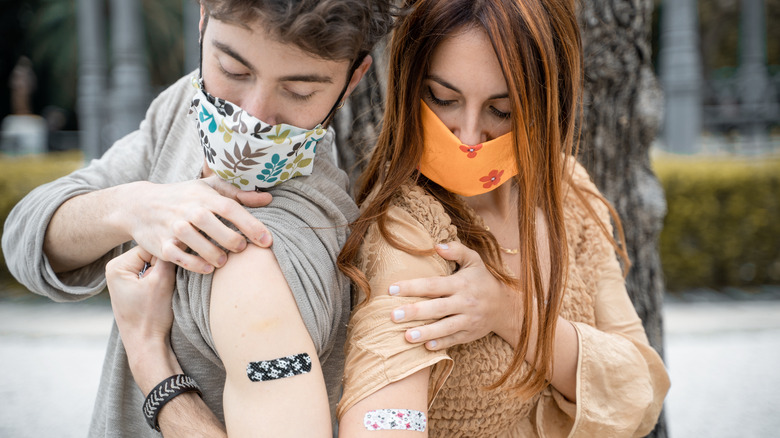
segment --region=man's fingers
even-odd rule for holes
[[[230,228],[216,217],[213,213],[205,209],[200,209],[193,214],[190,221],[193,226],[204,233],[224,248],[233,252],[241,252],[246,248],[247,244],[246,239],[244,236]]]
[[[271,203],[273,196],[269,193],[265,192],[261,192],[239,191],[236,195],[236,200],[246,207],[264,207]]]
[[[120,275],[124,273],[133,273],[137,274],[143,267],[145,263],[149,262],[153,258],[150,253],[139,246],[136,246],[128,251],[110,260],[106,266],[106,274],[111,276]]]
[[[212,173],[209,176],[201,179],[222,196],[236,201],[247,207],[262,207],[268,205],[272,199],[272,195],[265,192],[253,192],[241,190],[220,178]],[[206,166],[203,172],[205,176],[205,169],[209,170]]]
[[[234,225],[240,231],[251,241],[255,244],[261,247],[266,248],[270,246],[272,242],[271,234],[267,229],[264,224],[257,219],[243,207],[235,201],[224,198],[219,198],[215,200],[211,210]]]
[[[455,261],[461,268],[483,264],[482,260],[478,253],[474,251],[457,241],[436,245],[436,250],[439,255],[446,260]]]
[[[163,260],[157,259],[151,265],[147,270],[148,275],[151,279],[155,277],[164,281],[172,280],[172,278],[175,273],[175,264]],[[148,278],[145,275],[144,278]]]
[[[208,239],[196,228],[189,222],[185,220],[180,220],[172,224],[174,234],[176,238],[208,263],[215,267],[221,267],[227,262],[227,254]],[[166,256],[166,260],[169,260]]]
[[[213,272],[214,266],[207,262],[202,258],[196,255],[187,253],[183,250],[173,241],[167,241],[169,242],[164,242],[161,249],[162,253],[161,255],[162,259],[169,261],[183,268],[196,273],[207,274]]]

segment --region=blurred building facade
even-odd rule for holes
[[[671,152],[687,154],[702,152],[727,152],[751,155],[780,151],[776,137],[771,135],[773,128],[780,124],[780,74],[770,74],[767,57],[767,17],[765,0],[740,0],[735,3],[739,12],[738,67],[729,75],[704,74],[699,37],[698,0],[663,0],[661,7],[659,73],[665,93],[665,114],[661,140],[664,148]],[[706,139],[720,139],[714,142]]]
[[[133,0],[77,0],[79,50],[78,113],[80,125],[81,145],[87,159],[100,157],[116,140],[137,129],[154,94],[150,82],[150,75],[147,57],[148,44],[143,9],[149,7],[148,2]],[[190,71],[197,66],[198,50],[198,2],[191,0],[180,0],[180,13],[185,27],[177,39],[183,40],[185,55],[184,71]],[[107,50],[102,35],[106,34],[104,19],[107,8],[110,12],[109,28],[111,47]],[[110,53],[111,59],[106,59],[105,53]]]

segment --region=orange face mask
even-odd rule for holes
[[[453,134],[426,104],[422,102],[421,120],[423,125],[424,147],[422,158],[418,170],[429,179],[451,192],[468,197],[489,192],[509,180],[518,173],[512,149],[514,147],[513,134],[510,132],[485,143],[471,146],[465,145]]]

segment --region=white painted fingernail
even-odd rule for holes
[[[400,310],[394,310],[393,312],[393,316],[394,320],[398,321],[403,320],[405,316],[405,312],[404,311],[399,309]]]
[[[436,347],[438,343],[437,342],[436,340],[432,340],[428,342],[428,347],[431,348],[431,349]]]
[[[448,250],[449,248],[449,246],[447,244],[443,243],[442,244],[438,244],[437,246],[439,249]]]
[[[421,333],[417,330],[414,330],[410,332],[410,336],[412,340],[416,340],[420,338],[421,337]]]
[[[391,285],[388,290],[389,294],[392,295],[398,295],[400,292],[400,287],[396,285]]]

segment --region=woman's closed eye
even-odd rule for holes
[[[501,119],[509,119],[511,116],[511,112],[507,112],[501,111],[494,107],[495,106],[490,106],[489,109],[492,114]]]
[[[452,100],[443,100],[436,97],[433,92],[430,86],[427,90],[428,96],[429,98],[432,103],[438,106],[447,106],[452,104],[456,101]]]

